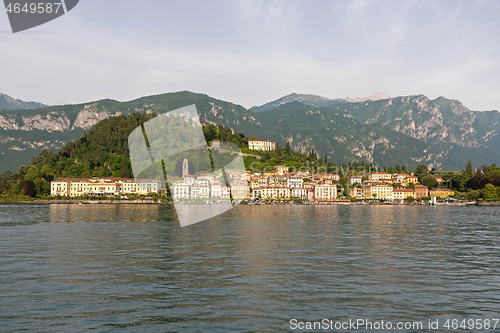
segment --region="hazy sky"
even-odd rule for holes
[[[49,23],[25,32],[12,34],[5,11],[0,8],[0,92],[25,100],[34,100],[49,104],[59,104],[85,102],[106,98],[129,100],[148,95],[184,90],[200,92],[248,107],[265,103],[293,92],[318,94],[330,98],[367,96],[375,92],[382,92],[393,96],[423,94],[433,99],[440,96],[459,100],[472,110],[500,110],[500,1],[380,1],[372,0],[336,1],[248,0],[244,1],[80,0],[80,4],[67,14]]]

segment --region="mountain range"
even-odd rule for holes
[[[5,110],[28,109],[32,109],[45,107],[48,106],[38,102],[26,102],[19,99],[12,98],[11,96],[1,93],[0,94],[0,110]]]
[[[265,104],[261,106],[255,106],[249,109],[249,111],[258,112],[267,111],[292,102],[299,102],[305,105],[317,107],[324,107],[329,106],[334,104],[338,104],[350,102],[355,102],[374,101],[384,99],[389,99],[393,97],[382,93],[375,93],[370,96],[362,98],[329,99],[329,98],[311,94],[302,94],[292,93],[279,99]]]
[[[64,105],[25,110],[0,110],[0,170],[16,171],[20,165],[29,163],[33,157],[43,149],[58,150],[66,143],[78,139],[89,129],[103,119],[116,115],[138,112],[151,112],[162,113],[195,103],[202,121],[225,125],[246,136],[275,141],[282,146],[288,141],[293,149],[307,152],[313,149],[322,156],[327,155],[330,161],[340,163],[356,160],[373,162],[381,166],[405,165],[410,169],[422,164],[444,170],[462,170],[470,159],[475,167],[500,161],[500,115],[498,111],[478,112],[469,110],[460,102],[442,97],[432,100],[423,95],[392,97],[378,93],[363,99],[330,99],[314,95],[292,94],[261,106],[247,110],[243,106],[213,98],[204,94],[184,91],[140,98],[129,102],[119,102],[110,99],[75,105]]]

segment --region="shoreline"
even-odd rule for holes
[[[59,200],[44,200],[22,201],[4,201],[0,200],[0,204],[26,204],[39,205],[62,204],[74,204],[97,205],[103,204],[138,205],[173,205],[175,202],[157,202],[150,200],[85,200]],[[241,202],[240,205],[250,205],[254,206],[265,205],[297,205],[308,206],[312,205],[316,206],[333,205],[353,205],[357,206],[361,205],[380,206],[428,206],[430,205],[419,202],[390,202],[368,201],[342,201],[320,202],[310,202],[304,203],[291,201],[289,202],[271,202],[255,203]],[[456,203],[450,202],[437,202],[436,206],[500,206],[500,201],[492,202],[470,201],[472,202],[460,202]]]

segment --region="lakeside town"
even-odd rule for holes
[[[261,173],[248,170],[222,172],[218,174],[204,173],[192,176],[189,172],[189,161],[185,159],[182,166],[182,177],[170,182],[169,191],[158,179],[138,179],[114,177],[90,178],[66,178],[56,179],[51,182],[51,196],[61,198],[92,197],[123,198],[141,196],[167,197],[177,201],[193,201],[208,202],[232,200],[244,200],[253,202],[288,201],[300,201],[312,203],[322,203],[333,202],[347,198],[392,201],[408,201],[438,199],[447,199],[455,193],[451,189],[443,188],[430,189],[426,186],[421,184],[414,174],[379,172],[370,173],[364,176],[356,173],[347,175],[348,196],[344,185],[339,184],[342,175],[324,172],[312,173],[308,170],[295,170],[285,165],[280,165]],[[276,149],[276,143],[265,140],[249,140],[249,150],[269,151]],[[215,139],[212,143],[212,148],[221,148],[221,142]],[[446,183],[442,178],[436,178],[440,185]]]
[[[242,173],[231,172],[231,180],[228,184],[224,182],[223,175],[201,174],[197,176],[185,174],[182,179],[171,184],[172,199],[187,200],[209,199],[216,200],[243,200],[247,199],[256,200],[306,200],[312,202],[331,201],[344,197],[339,192],[338,182],[341,175],[324,173],[311,174],[307,171],[303,172],[288,172],[288,166],[276,166],[274,170],[263,174],[246,171]],[[349,175],[350,197],[358,199],[402,200],[415,199],[428,199],[433,196],[442,199],[447,198],[454,194],[453,190],[442,188],[430,190],[425,186],[418,183],[418,178],[412,175],[377,172],[369,175],[365,181],[362,176],[354,175]],[[51,181],[51,196],[56,197],[108,197],[136,195],[143,196],[154,195],[158,196],[163,191],[161,181],[154,179],[124,179],[115,177],[86,179],[76,178],[64,178]]]

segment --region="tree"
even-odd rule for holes
[[[24,185],[22,189],[22,194],[27,196],[34,197],[36,196],[36,186],[35,182],[31,180],[27,180],[24,184]]]
[[[468,161],[465,172],[465,176],[469,179],[471,179],[473,177],[473,173],[471,161]]]
[[[421,183],[429,188],[429,189],[434,188],[436,187],[437,183],[436,178],[433,176],[429,174],[426,174],[422,179]]]
[[[410,202],[414,202],[416,199],[412,196],[410,196],[405,199]]]
[[[290,155],[291,151],[290,143],[287,141],[286,144],[285,151],[287,155]]]
[[[483,192],[483,196],[485,200],[491,200],[496,198],[497,196],[496,190],[495,186],[489,183],[487,184],[486,184],[484,189]]]
[[[467,193],[466,197],[468,200],[472,200],[474,201],[478,199],[479,199],[480,195],[480,192],[476,190],[472,190]]]
[[[414,175],[418,177],[420,182],[422,182],[422,177],[428,173],[428,167],[425,165],[418,165],[414,172]]]

